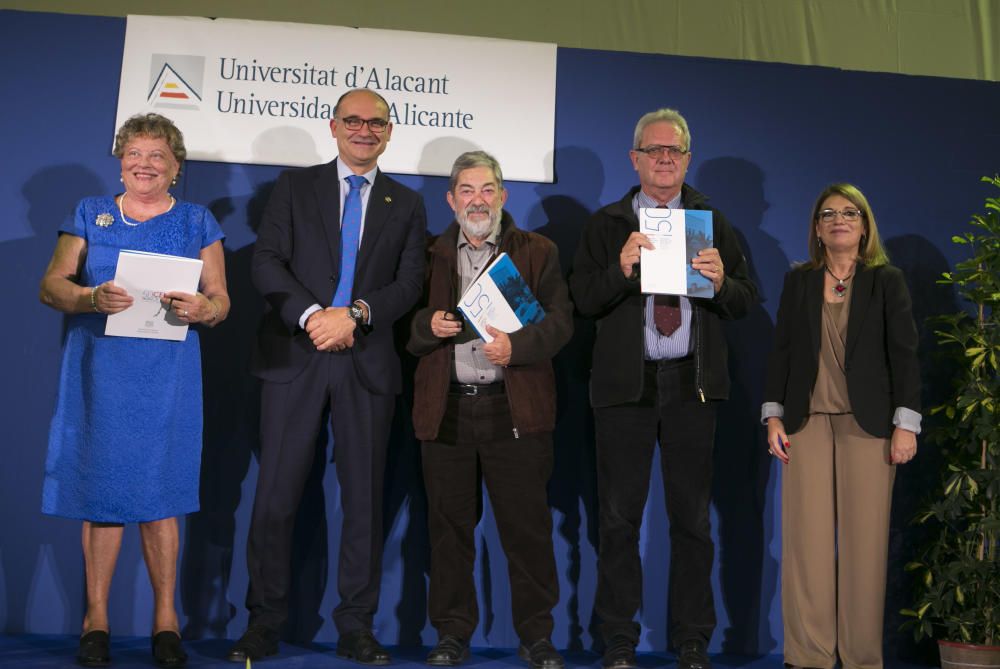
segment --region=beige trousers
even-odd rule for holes
[[[800,431],[790,436],[790,462],[782,471],[782,596],[785,662],[794,666],[832,669],[839,658],[844,669],[881,669],[883,620],[891,496],[895,467],[889,464],[889,440],[873,437],[862,430],[851,415],[813,414]]]

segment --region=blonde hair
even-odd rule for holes
[[[888,264],[889,259],[880,238],[874,215],[868,201],[860,189],[850,183],[836,183],[828,186],[820,193],[813,207],[809,226],[808,243],[810,260],[803,265],[808,268],[817,268],[825,266],[826,262],[825,252],[816,231],[816,227],[823,203],[831,196],[838,195],[850,201],[861,213],[863,229],[858,251],[858,260],[871,268]]]

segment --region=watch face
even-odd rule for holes
[[[348,314],[353,320],[358,321],[363,317],[363,311],[361,307],[355,304],[351,304],[349,308]]]

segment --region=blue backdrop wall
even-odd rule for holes
[[[715,594],[719,623],[711,650],[755,654],[781,651],[779,469],[767,456],[757,419],[763,374],[783,274],[791,261],[804,258],[808,211],[817,192],[830,181],[851,180],[868,193],[894,261],[907,271],[918,320],[957,307],[952,294],[933,281],[957,256],[948,239],[978,210],[986,192],[978,177],[1000,171],[1000,84],[853,72],[811,67],[559,49],[554,184],[509,183],[508,209],[521,224],[555,239],[567,270],[584,220],[597,207],[618,198],[636,181],[627,156],[635,120],[660,105],[678,107],[691,123],[694,157],[688,179],[730,217],[739,232],[764,300],[747,318],[729,327],[734,395],[721,410],[717,442],[713,521],[717,544]],[[124,19],[2,11],[0,15],[0,90],[4,92],[0,174],[0,277],[3,466],[0,470],[0,629],[5,633],[75,633],[81,624],[84,595],[78,523],[43,516],[38,512],[48,426],[54,402],[63,316],[38,304],[36,288],[55,243],[55,230],[81,196],[118,192],[118,166],[110,154],[125,25]],[[236,637],[245,625],[245,543],[256,473],[257,386],[245,370],[262,304],[249,283],[249,257],[260,212],[279,167],[190,162],[175,193],[212,208],[226,233],[226,263],[234,309],[228,321],[203,336],[206,426],[202,478],[202,510],[184,520],[179,595],[185,636]],[[578,320],[576,336],[558,357],[559,401],[555,472],[550,485],[561,590],[554,641],[558,647],[589,648],[595,579],[596,512],[592,432],[586,390],[592,327]],[[418,446],[412,436],[405,393],[395,420],[388,471],[384,587],[375,630],[386,644],[427,644],[435,639],[425,614],[428,553]],[[295,598],[288,634],[293,639],[332,641],[336,635],[328,616],[337,600],[327,565],[336,554],[340,513],[333,467],[320,458],[296,525]],[[912,538],[905,524],[916,500],[935,475],[933,450],[927,448],[897,476],[886,627],[890,654],[912,652],[897,629],[906,586],[901,567]],[[654,476],[642,537],[645,572],[642,649],[666,648],[666,598],[669,546],[661,482]],[[514,646],[506,567],[487,503],[477,543],[482,623],[473,645]],[[112,625],[117,634],[146,635],[151,627],[151,598],[135,530],[128,531],[113,586]],[[445,179],[404,176],[401,180],[424,194],[435,233],[449,223]],[[948,372],[925,355],[925,400],[932,401],[947,384]],[[932,348],[926,327],[922,327],[924,353]],[[518,82],[497,81],[497,95]],[[510,118],[512,124],[532,123],[532,118]]]

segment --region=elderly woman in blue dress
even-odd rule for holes
[[[181,133],[168,118],[153,113],[132,117],[118,130],[113,153],[120,161],[124,192],[114,197],[89,197],[80,202],[73,218],[61,228],[55,251],[41,283],[41,302],[68,315],[56,410],[51,425],[42,502],[43,513],[83,520],[82,543],[86,572],[87,605],[77,659],[83,666],[103,666],[110,662],[108,604],[110,586],[126,523],[137,523],[154,597],[152,652],[159,666],[176,667],[186,663],[174,601],[179,538],[177,516],[197,510],[202,427],[200,350],[196,328],[190,328],[184,341],[105,336],[106,317],[129,309],[135,297],[113,282],[119,251],[124,249],[198,258],[204,263],[197,293],[168,292],[163,297],[164,305],[183,323],[213,327],[226,318],[230,305],[226,287],[221,229],[207,208],[175,199],[168,189],[175,184],[186,154]]]

